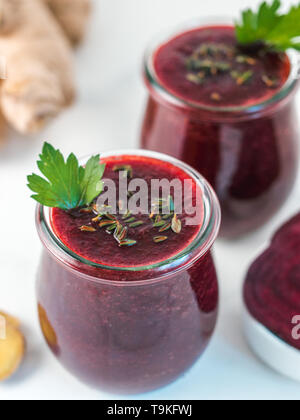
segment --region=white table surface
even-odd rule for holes
[[[254,0],[212,0],[208,2],[192,0],[94,0],[94,13],[89,35],[85,44],[77,54],[76,65],[79,93],[77,104],[65,113],[40,135],[25,140],[12,132],[9,143],[0,151],[1,207],[0,240],[0,308],[20,317],[24,323],[28,344],[28,353],[22,368],[15,377],[0,386],[0,399],[112,399],[116,397],[91,389],[80,383],[64,370],[49,352],[40,333],[36,315],[36,307],[34,291],[35,276],[41,249],[34,225],[34,204],[26,187],[26,175],[32,171],[43,140],[48,140],[66,153],[73,151],[80,156],[98,151],[137,146],[139,130],[146,93],[140,76],[141,60],[145,46],[157,32],[168,28],[194,17],[212,15],[236,15],[239,8],[256,4]],[[165,388],[136,398],[154,399],[300,399],[300,384],[279,375],[265,366],[251,353],[244,339],[241,323],[241,286],[248,267],[259,249],[266,244],[273,231],[300,208],[300,178],[294,192],[284,207],[264,229],[241,240],[233,242],[220,241],[216,244],[215,251],[221,289],[221,309],[217,331],[210,346],[200,361],[185,377]],[[283,0],[284,5],[290,4],[289,0]]]

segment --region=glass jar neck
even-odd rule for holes
[[[291,97],[293,92],[295,92],[298,85],[299,77],[299,55],[296,51],[290,50],[287,53],[291,66],[290,75],[279,91],[276,91],[272,97],[266,100],[251,105],[241,106],[210,106],[203,104],[198,104],[181,98],[166,88],[160,80],[155,69],[155,56],[160,46],[177,37],[182,33],[206,26],[215,26],[219,24],[233,26],[232,20],[227,18],[212,18],[210,19],[203,19],[196,21],[194,20],[186,25],[180,27],[170,33],[160,35],[153,41],[145,53],[144,62],[144,74],[145,82],[151,94],[157,101],[162,103],[167,106],[176,108],[206,117],[210,119],[236,118],[237,119],[249,118],[258,114],[260,115],[265,112],[270,112],[275,108],[286,103]]]
[[[221,213],[218,200],[214,192],[206,180],[191,167],[169,156],[158,153],[139,150],[124,150],[115,152],[101,154],[101,158],[106,158],[118,156],[140,156],[152,158],[169,163],[181,169],[189,176],[190,176],[200,189],[203,197],[204,215],[203,223],[199,232],[194,240],[183,250],[173,257],[169,259],[153,265],[132,267],[111,267],[96,263],[79,256],[66,246],[58,237],[53,229],[51,221],[51,209],[38,205],[36,213],[36,219],[37,229],[41,240],[44,246],[51,255],[61,263],[76,271],[76,273],[80,272],[92,280],[117,283],[116,279],[122,275],[122,279],[128,279],[130,284],[136,284],[135,279],[139,281],[149,279],[157,281],[162,278],[180,271],[186,269],[208,252],[212,246],[218,234],[220,226]]]

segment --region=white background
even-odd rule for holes
[[[236,16],[241,8],[258,3],[252,0],[150,0],[94,0],[94,12],[88,38],[76,57],[76,70],[79,88],[78,103],[57,120],[43,133],[33,138],[20,138],[12,133],[10,141],[0,152],[1,205],[0,210],[0,308],[19,316],[24,323],[28,344],[28,353],[23,367],[15,377],[0,386],[0,399],[107,399],[115,397],[93,390],[78,382],[59,365],[46,348],[38,327],[34,289],[35,276],[41,249],[34,225],[34,204],[26,187],[26,175],[35,170],[35,162],[44,140],[50,141],[65,153],[74,152],[80,156],[98,151],[137,146],[142,114],[146,96],[141,77],[141,62],[144,49],[156,33],[195,17],[219,15]],[[241,240],[233,242],[218,242],[215,249],[221,289],[221,309],[217,331],[210,347],[196,366],[182,379],[166,388],[136,398],[153,399],[300,399],[300,384],[280,376],[258,361],[248,348],[243,335],[241,320],[241,286],[249,264],[262,246],[266,245],[273,231],[300,208],[300,179],[291,197],[279,214],[264,229]],[[285,7],[289,4],[289,0],[283,0]]]

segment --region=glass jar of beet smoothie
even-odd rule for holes
[[[38,205],[37,210],[37,229],[44,247],[37,280],[37,291],[39,318],[42,330],[49,347],[63,365],[78,378],[92,386],[112,392],[123,393],[138,393],[164,386],[180,376],[195,363],[208,345],[216,324],[218,307],[218,283],[211,248],[219,231],[220,219],[220,207],[215,194],[207,182],[191,167],[172,158],[155,152],[136,151],[103,154],[100,161],[106,163],[104,178],[115,183],[116,191],[120,193],[123,173],[128,183],[137,179],[143,179],[149,187],[153,179],[186,182],[191,182],[189,191],[190,203],[197,204],[198,215],[194,224],[188,223],[189,206],[184,205],[181,213],[177,215],[172,192],[169,196],[172,203],[166,213],[162,213],[163,198],[158,200],[158,212],[154,212],[153,205],[148,212],[133,215],[127,210],[120,215],[120,209],[125,204],[118,200],[119,211],[100,213],[95,203],[89,207],[67,212],[59,209],[51,209]],[[125,193],[130,198],[134,198],[134,191]]]
[[[221,236],[234,237],[246,233],[261,226],[279,209],[290,193],[295,180],[298,164],[298,123],[294,105],[294,98],[298,82],[298,62],[296,54],[271,52],[259,46],[246,50],[238,46],[233,25],[211,23],[196,24],[158,40],[147,52],[144,67],[144,78],[150,94],[141,134],[141,144],[143,148],[166,153],[186,162],[198,170],[211,184],[217,193],[222,209]]]

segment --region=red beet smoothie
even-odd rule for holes
[[[121,214],[117,217],[124,227],[128,227],[128,237],[137,241],[135,246],[120,249],[113,235],[108,235],[105,230],[98,228],[99,223],[90,223],[96,214],[86,214],[79,211],[68,213],[58,209],[53,209],[52,218],[53,227],[57,235],[67,247],[77,254],[93,262],[109,266],[125,267],[132,266],[142,266],[155,264],[173,257],[185,249],[195,239],[202,225],[187,226],[185,221],[188,216],[185,212],[177,217],[182,221],[182,231],[178,235],[170,229],[161,234],[158,228],[153,228],[153,220],[150,220],[149,215],[134,215],[136,221],[144,222],[141,226],[131,228],[130,223],[124,222]],[[117,194],[119,194],[119,173],[113,170],[117,166],[131,166],[133,179],[138,178],[146,180],[150,191],[152,179],[161,180],[165,179],[171,181],[178,178],[183,184],[185,179],[192,180],[184,171],[170,164],[155,159],[127,156],[123,156],[106,162],[106,167],[104,177],[115,181],[117,188]],[[96,232],[82,232],[79,228],[84,225],[90,225],[97,228]],[[160,235],[169,236],[167,241],[160,243],[154,243],[153,238]],[[196,206],[196,198],[195,191],[197,187],[194,181],[191,201],[192,205]],[[203,202],[197,204],[201,210],[203,221]],[[151,197],[149,193],[149,209],[151,209]],[[184,196],[181,203],[184,209]]]
[[[280,229],[273,238],[270,247],[254,262],[249,271],[246,280],[244,288],[244,296],[247,307],[252,316],[278,337],[292,346],[300,350],[300,340],[293,339],[292,334],[293,325],[291,320],[300,314],[300,213]]]
[[[139,393],[163,386],[175,380],[195,363],[208,345],[216,324],[218,308],[218,283],[214,263],[206,240],[202,239],[200,244],[183,259],[178,260],[159,269],[151,268],[134,271],[115,267],[108,269],[94,263],[88,264],[68,255],[45,232],[43,209],[39,207],[37,224],[44,248],[37,281],[37,292],[40,323],[47,343],[60,362],[79,379],[94,387],[117,393]],[[189,228],[184,225],[181,234],[167,232],[170,248],[163,243],[157,244],[148,240],[150,230],[129,232],[138,242],[134,247],[120,249],[110,235],[104,232],[91,233],[78,231],[78,226],[89,221],[91,215],[79,213],[68,214],[55,209],[52,213],[52,234],[56,233],[72,250],[92,261],[104,261],[114,266],[128,264],[135,268],[142,264],[159,261],[181,251],[198,234],[199,226]],[[180,168],[163,161],[128,156],[121,159],[123,164],[132,164],[134,176],[139,175],[145,177],[160,176],[184,178],[189,175]],[[216,237],[218,228],[219,207],[214,198],[206,196],[210,207],[205,204],[205,210],[210,219],[206,238]],[[105,176],[116,177],[111,167],[121,158],[108,158]],[[145,247],[142,253],[139,243]],[[208,184],[204,191],[210,191]],[[107,247],[104,253],[100,251]]]
[[[154,66],[159,81],[171,93],[185,101],[208,106],[250,106],[271,98],[282,86],[286,81],[290,73],[290,62],[286,55],[276,53],[256,52],[247,54],[235,49],[237,45],[234,28],[230,26],[213,26],[195,29],[182,34],[169,41],[158,49],[154,58]],[[204,69],[205,61],[212,66],[214,62],[228,69],[205,77],[201,84],[189,81],[187,75],[192,74],[197,74]],[[233,75],[234,70],[241,75],[248,71],[254,73],[250,79],[242,84],[238,84],[236,79]],[[217,44],[221,47],[217,54],[217,59],[212,59],[212,53],[206,52],[204,46],[216,48]],[[200,51],[190,69],[187,69],[187,62],[200,47]],[[264,76],[277,82],[270,88],[263,80]],[[218,100],[212,98],[212,93],[217,93],[221,96]],[[203,67],[199,68],[202,62]]]
[[[222,209],[222,235],[226,237],[236,237],[259,227],[267,221],[284,203],[294,184],[298,165],[298,122],[293,100],[297,81],[288,81],[292,66],[287,55],[262,50],[241,50],[237,44],[233,26],[211,26],[194,29],[175,36],[156,48],[146,62],[145,71],[145,80],[150,93],[141,135],[141,144],[143,148],[169,154],[192,165],[209,181],[217,193]]]

